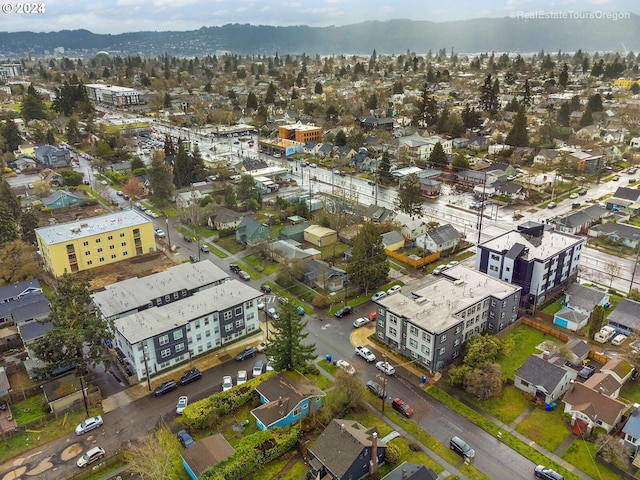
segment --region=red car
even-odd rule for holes
[[[393,399],[392,403],[392,407],[396,410],[403,415],[407,417],[411,417],[413,413],[413,411],[411,407],[405,402],[401,399],[397,397]]]

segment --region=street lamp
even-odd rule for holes
[[[169,228],[169,222],[168,217],[165,217],[166,226],[166,230],[167,240],[169,248],[169,252],[171,252],[171,246]]]
[[[636,256],[632,273],[629,291],[628,294],[630,295],[633,288],[635,274],[636,274],[637,265],[639,260],[640,254],[640,241],[638,241],[635,248],[636,250]]]
[[[383,388],[382,407],[382,412],[384,412],[385,408],[386,393],[387,381],[387,376],[384,372],[383,375]],[[386,355],[383,354],[382,357],[383,362],[386,362]]]
[[[269,331],[268,322],[269,318],[267,310],[266,301],[266,295],[263,295],[263,303],[264,307],[263,307],[265,315],[265,321],[266,339],[267,344],[269,340]]]
[[[151,391],[151,383],[149,374],[148,363],[148,347],[145,340],[145,342],[143,345],[144,360],[145,372],[147,380],[148,387],[148,391]]]

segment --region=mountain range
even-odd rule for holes
[[[537,52],[541,50],[571,52],[579,49],[590,52],[621,51],[640,51],[640,17],[631,13],[627,18],[617,20],[588,18],[550,19],[489,18],[439,23],[401,19],[381,22],[373,21],[343,26],[314,27],[304,26],[287,26],[281,27],[232,24],[189,31],[137,32],[118,34],[95,34],[86,30],[69,30],[42,33],[28,32],[0,32],[0,56],[7,58],[21,58],[28,52],[31,56],[40,56],[56,47],[64,47],[65,55],[72,56],[71,52],[89,52],[106,51],[122,55],[156,56],[166,54],[181,56],[201,56],[223,52],[230,52],[244,55],[305,54],[311,55],[370,54],[375,50],[379,54],[397,54],[409,51],[424,54],[430,50],[436,52],[443,48],[460,53],[499,52]]]

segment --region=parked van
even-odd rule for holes
[[[611,343],[613,344],[611,345],[617,346],[621,345],[627,338],[628,337],[622,334],[617,334],[613,339]]]

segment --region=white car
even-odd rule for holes
[[[395,373],[395,369],[392,365],[387,362],[383,362],[381,361],[376,363],[376,368],[378,369],[387,375],[394,375]]]
[[[239,372],[238,370],[237,381],[237,385],[241,385],[247,382],[247,374],[246,370],[240,370]]]
[[[265,304],[263,300],[259,300],[257,304],[257,308],[260,310],[263,310],[265,306]]]
[[[445,265],[439,265],[434,269],[432,273],[435,275],[439,275],[440,274],[445,270],[447,269],[447,266]]]
[[[576,193],[572,193],[569,197],[570,199],[574,199],[578,198],[578,194]]]
[[[232,377],[230,376],[224,376],[223,379],[222,384],[222,388],[223,392],[226,391],[230,390],[233,386]]]
[[[399,285],[395,285],[393,286],[386,291],[387,295],[393,295],[393,294],[398,292],[401,291],[401,286]]]
[[[383,298],[387,296],[387,292],[383,291],[378,291],[380,292],[375,293],[371,298],[372,301],[376,301]]]
[[[355,368],[350,364],[344,360],[341,359],[336,362],[337,366],[343,370],[349,375],[354,375],[355,373]]]
[[[370,351],[367,347],[357,346],[356,345],[355,352],[355,353],[363,358],[368,362],[375,362],[376,358],[373,352]]]
[[[77,435],[81,435],[90,431],[103,425],[103,420],[101,416],[96,416],[87,419],[81,423],[75,428],[75,432]]]
[[[155,236],[157,236],[159,238],[164,238],[166,236],[165,232],[161,229],[156,229],[155,232]]]
[[[311,168],[317,168],[317,165],[314,163],[310,163],[309,166]]]
[[[458,265],[460,263],[457,261],[450,261],[446,266],[447,270],[448,269],[452,268]]]
[[[186,396],[180,396],[177,403],[176,408],[176,413],[177,415],[181,415],[188,404],[188,397]]]
[[[86,453],[77,460],[77,467],[83,468],[92,463],[98,460],[103,457],[104,457],[105,453],[104,449],[98,446],[96,446],[87,451]]]
[[[101,184],[106,186],[107,184],[108,186],[108,182],[105,180],[101,180],[100,182]]]
[[[358,328],[366,325],[369,323],[369,319],[365,317],[361,317],[355,320],[354,320],[353,324],[354,328]]]

